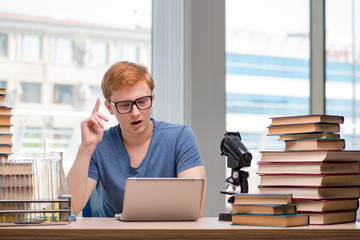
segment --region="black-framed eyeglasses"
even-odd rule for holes
[[[152,96],[145,96],[138,98],[133,101],[129,100],[115,102],[115,103],[109,100],[108,101],[115,106],[119,114],[124,114],[128,113],[132,111],[133,105],[136,105],[139,110],[144,110],[148,109],[152,107]]]

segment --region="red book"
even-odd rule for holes
[[[356,150],[310,150],[306,151],[260,151],[261,155],[260,162],[334,162],[360,161],[360,151]]]
[[[358,186],[340,186],[334,187],[312,186],[266,186],[258,185],[259,193],[264,194],[264,193],[271,194],[277,193],[278,194],[292,194],[294,199],[296,198],[313,199],[330,199],[353,198],[359,198],[360,185]]]
[[[285,141],[285,150],[287,151],[314,150],[343,150],[345,147],[345,140],[343,139],[301,139],[297,140],[289,140]]]
[[[352,210],[354,211],[348,211],[328,212],[317,213],[315,212],[298,212],[298,214],[308,214],[310,218],[309,224],[313,225],[322,225],[335,224],[344,223],[355,222],[356,220],[356,210]]]
[[[343,116],[332,115],[314,114],[312,115],[302,115],[290,116],[274,117],[270,118],[271,120],[271,125],[279,125],[290,124],[311,123],[315,123],[319,122],[324,123],[336,123],[341,124],[345,121]]]
[[[350,173],[354,174],[359,173],[360,165],[358,161],[351,161],[347,162],[258,162],[258,174],[270,174],[268,173],[276,174],[281,174],[285,173],[292,174],[331,174]]]
[[[326,186],[330,187],[335,186],[360,186],[360,176],[357,172],[357,174],[260,174],[260,185],[265,186]]]
[[[302,124],[297,124],[275,125],[271,125],[267,127],[268,129],[268,135],[276,135],[289,134],[304,133],[327,132],[334,133],[338,133],[340,130],[340,125],[337,123],[306,123]]]
[[[298,211],[315,212],[325,212],[342,211],[357,210],[359,206],[359,199],[324,199],[316,200],[306,199],[302,199],[296,198],[298,199],[293,199],[293,203],[297,205],[296,206]]]

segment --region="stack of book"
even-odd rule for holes
[[[5,203],[1,201],[10,200],[17,200],[30,199],[32,194],[32,164],[28,162],[13,161],[9,160],[9,156],[12,152],[12,145],[11,120],[12,116],[11,111],[12,109],[6,106],[5,97],[6,99],[6,89],[0,87],[0,223],[9,222],[13,222],[13,214],[6,214],[1,212],[6,212],[11,209],[20,209],[25,205],[22,203]],[[24,214],[18,214],[19,219],[24,217]]]
[[[6,106],[5,100],[6,96],[6,89],[2,88],[0,88],[0,160],[4,158],[4,159],[8,159],[8,155],[12,153],[12,147],[11,120],[12,116],[11,111],[12,109]]]
[[[345,140],[340,138],[339,132],[340,130],[340,124],[344,123],[344,118],[342,116],[324,115],[305,115],[301,116],[283,117],[273,118],[270,127],[268,125],[269,135],[280,135],[279,140],[283,140],[285,143],[285,150],[343,150],[345,147]]]
[[[293,226],[301,226],[309,224],[309,216],[306,214],[297,214],[296,205],[293,203],[291,194],[237,194],[232,196],[233,200],[232,209],[232,224],[237,225],[245,225],[268,226],[288,227]]]
[[[268,127],[270,135],[280,135],[279,140],[285,141],[285,151],[262,151],[260,160],[258,162],[258,173],[260,177],[259,193],[292,193],[297,208],[297,212],[309,214],[310,218],[310,224],[330,224],[350,222],[356,221],[356,214],[359,203],[360,178],[359,171],[360,151],[352,150],[344,150],[345,141],[339,137],[340,125],[344,120],[343,116],[320,115],[307,115],[288,117],[272,118],[272,124]]]

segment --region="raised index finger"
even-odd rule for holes
[[[100,102],[100,98],[97,98],[96,103],[92,112],[93,114],[98,112],[99,110]]]

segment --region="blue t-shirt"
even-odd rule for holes
[[[151,119],[154,124],[153,135],[146,155],[140,165],[136,168],[131,167],[130,158],[126,150],[121,137],[121,130],[119,125],[112,127],[105,131],[102,141],[98,144],[92,156],[89,167],[89,177],[94,179],[98,182],[96,187],[99,194],[100,206],[100,217],[114,217],[114,213],[122,213],[123,198],[126,179],[130,177],[176,177],[178,173],[190,168],[203,164],[194,134],[189,126],[168,123]]]

